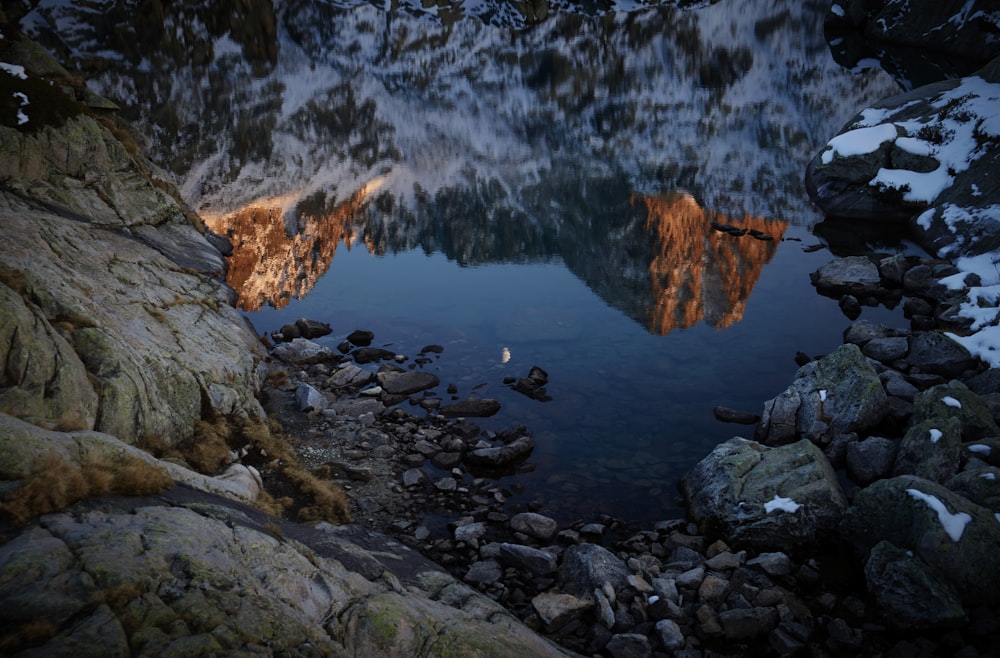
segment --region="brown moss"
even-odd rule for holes
[[[4,267],[0,267],[0,282],[19,294],[23,294],[27,285],[27,278],[25,273],[21,270],[13,268]]]
[[[38,516],[59,511],[85,498],[113,493],[121,495],[147,495],[160,492],[172,485],[173,481],[164,470],[135,457],[130,456],[110,457],[106,455],[89,456],[79,467],[57,455],[50,453],[37,459],[24,479],[24,483],[4,501],[0,502],[0,515],[8,518],[11,524],[17,526],[23,525]]]
[[[9,518],[12,525],[24,525],[31,519],[37,516],[58,511],[84,498],[89,494],[90,486],[80,470],[56,454],[48,454],[36,459],[22,486],[0,504],[0,511]]]
[[[117,612],[122,610],[130,601],[143,595],[146,591],[146,586],[142,583],[136,583],[124,583],[106,590],[101,590],[94,593],[91,597],[89,602],[94,607],[106,604]]]
[[[52,621],[46,618],[37,618],[20,624],[14,632],[0,636],[0,655],[7,655],[8,650],[14,650],[41,644],[57,634],[58,628]]]
[[[91,429],[91,425],[89,421],[76,412],[65,412],[59,419],[56,426],[58,431],[66,432]]]

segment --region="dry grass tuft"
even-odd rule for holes
[[[4,267],[0,267],[0,283],[5,285],[18,294],[23,294],[27,286],[27,278],[25,272],[19,269]]]
[[[142,583],[130,582],[132,583],[124,583],[108,589],[95,592],[90,598],[89,603],[95,607],[106,604],[116,611],[121,611],[130,601],[141,596],[146,593],[147,587]]]
[[[286,496],[278,498],[273,497],[270,493],[262,489],[258,497],[254,502],[254,507],[267,514],[278,517],[283,516],[285,512],[293,503],[292,499]]]
[[[327,521],[333,523],[344,523],[350,519],[348,502],[341,488],[332,482],[320,479],[298,466],[286,468],[283,473],[297,488],[304,496],[311,500],[312,504],[302,506],[298,511],[297,516],[300,521],[308,522],[313,521]]]
[[[19,625],[14,632],[0,636],[0,655],[7,655],[7,651],[41,644],[58,634],[58,628],[53,622],[46,618],[37,618]]]
[[[91,424],[77,412],[64,412],[57,422],[57,431],[67,432],[92,429]]]
[[[203,474],[214,475],[231,462],[231,455],[232,449],[230,445],[234,440],[231,424],[224,419],[220,419],[212,422],[202,420],[196,423],[191,438],[181,443],[178,447],[186,461]]]
[[[12,525],[19,526],[38,516],[59,511],[85,498],[113,493],[123,495],[147,495],[160,492],[172,485],[173,481],[164,470],[135,457],[128,456],[110,457],[106,455],[88,457],[81,466],[77,466],[54,454],[50,453],[36,460],[21,487],[4,501],[0,502],[0,514],[9,518]]]

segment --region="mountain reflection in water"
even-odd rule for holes
[[[771,259],[788,223],[747,216],[735,219],[703,210],[689,194],[672,194],[653,197],[636,196],[631,204],[637,213],[647,213],[641,232],[615,244],[601,240],[583,249],[590,254],[604,249],[635,258],[635,262],[604,269],[604,276],[590,287],[609,296],[604,301],[641,323],[649,332],[664,335],[677,328],[688,328],[703,320],[721,330],[741,320],[747,300],[766,263]],[[365,193],[326,211],[322,199],[312,199],[288,217],[279,206],[252,206],[231,214],[205,217],[212,230],[228,236],[234,246],[226,279],[238,294],[238,307],[248,311],[258,311],[266,304],[281,310],[293,299],[302,299],[328,270],[340,242],[349,248],[362,245],[373,255],[382,249],[354,219],[363,216],[364,205],[372,202]],[[647,286],[631,285],[619,275],[636,270],[649,270]],[[715,228],[722,224],[758,233],[735,236]],[[648,249],[621,249],[626,241],[630,246],[649,244]],[[610,261],[610,255],[596,258],[600,263]],[[595,236],[576,236],[579,242]],[[400,250],[390,242],[388,251]],[[587,272],[576,272],[585,281]]]
[[[716,403],[754,411],[789,383],[796,349],[818,355],[838,344],[845,320],[834,303],[815,295],[807,276],[828,258],[798,248],[819,218],[801,185],[805,163],[860,109],[897,91],[884,72],[846,72],[832,60],[821,26],[830,3],[729,0],[647,6],[634,0],[425,2],[394,0],[383,8],[352,0],[248,0],[244,2],[163,3],[105,0],[96,12],[91,2],[39,2],[26,11],[21,28],[66,58],[147,137],[150,157],[179,180],[181,193],[215,231],[232,238],[229,280],[258,329],[269,332],[302,315],[331,323],[340,335],[365,327],[404,354],[431,342],[446,345],[435,372],[467,394],[495,397],[504,404],[496,424],[526,423],[536,436],[535,472],[519,475],[547,513],[567,521],[597,512],[648,521],[679,513],[675,480],[733,430],[711,419]],[[536,363],[549,371],[551,402],[538,403],[501,385],[504,376],[523,376]],[[712,224],[747,228],[742,237],[719,231]]]

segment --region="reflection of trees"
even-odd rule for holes
[[[701,321],[721,330],[742,320],[746,302],[764,267],[774,254],[788,223],[749,216],[735,219],[702,209],[692,197],[682,193],[641,198],[648,211],[647,225],[653,245],[649,268],[651,301],[642,322],[653,333],[664,335],[674,329],[690,327]],[[713,223],[733,225],[773,239],[757,239],[749,233],[738,237],[713,228]]]

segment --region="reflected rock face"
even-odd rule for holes
[[[729,327],[742,319],[747,301],[765,265],[771,260],[788,222],[749,216],[730,218],[701,208],[693,197],[684,193],[641,198],[648,211],[647,225],[653,245],[649,269],[651,300],[641,321],[652,333],[664,335],[675,329],[689,328],[702,321],[718,329]],[[732,226],[730,231],[720,229]]]
[[[251,205],[230,214],[204,217],[206,223],[213,231],[227,236],[233,244],[233,252],[229,259],[227,282],[238,294],[237,307],[247,311],[256,311],[268,305],[281,310],[291,299],[304,297],[327,271],[341,240],[350,249],[353,241],[349,221],[363,202],[364,196],[360,195],[330,209],[325,208],[325,197],[318,195],[300,203],[295,211],[286,214],[280,205]]]

